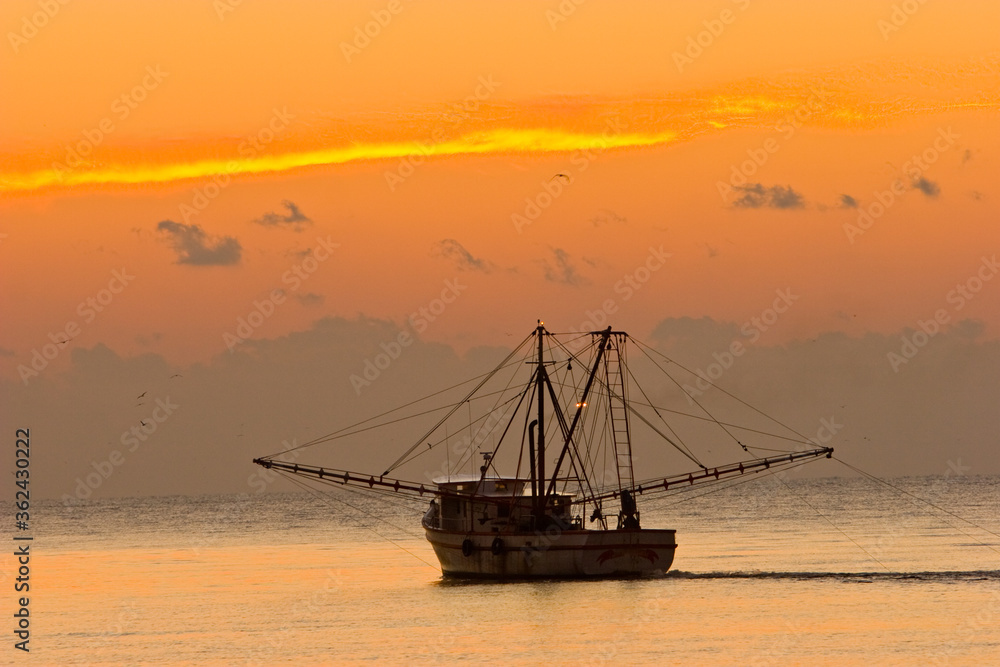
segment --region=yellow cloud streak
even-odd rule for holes
[[[265,154],[241,159],[214,159],[159,165],[118,165],[101,168],[54,168],[23,174],[0,175],[0,191],[14,192],[56,187],[153,184],[209,177],[220,174],[247,175],[281,172],[306,167],[341,164],[358,161],[402,158],[408,156],[450,156],[480,154],[570,152],[578,150],[598,150],[652,146],[670,143],[678,138],[675,132],[582,134],[548,129],[496,129],[468,134],[461,137],[432,144],[414,142],[356,145],[274,155]]]

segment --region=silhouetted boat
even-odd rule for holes
[[[446,414],[379,476],[264,457],[253,460],[264,467],[330,484],[432,500],[421,523],[446,576],[500,579],[640,576],[666,572],[672,563],[676,546],[674,529],[642,527],[638,502],[752,473],[773,472],[833,453],[832,447],[801,448],[812,443],[800,438],[798,450],[712,467],[702,464],[677,435],[670,437],[662,430],[673,431],[661,414],[670,410],[652,405],[643,390],[643,401],[629,400],[633,375],[626,362],[627,334],[610,329],[574,335],[573,341],[562,342],[539,321],[537,328],[463,399],[449,406]],[[465,436],[458,467],[464,466],[487,439],[495,439],[475,474],[452,474],[451,467],[431,485],[389,477],[391,472],[443,444],[450,449],[447,423],[464,407],[484,399],[493,405],[476,419],[470,413],[467,426],[477,434]],[[694,472],[636,481],[633,463],[633,441],[639,424],[645,436],[661,438],[700,467]],[[696,417],[719,425],[746,453],[752,450],[732,434],[738,427],[709,417]],[[495,390],[489,385],[503,369],[513,371],[504,389]],[[305,445],[369,430],[367,422]],[[572,351],[574,341],[587,343],[581,351]],[[555,452],[551,470],[547,470],[547,457]],[[577,377],[573,364],[588,370]],[[653,411],[648,418],[640,408]],[[505,475],[497,468],[514,471]]]

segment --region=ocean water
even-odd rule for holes
[[[341,491],[320,498],[306,493],[104,500],[67,508],[56,502],[35,504],[32,552],[30,655],[4,646],[3,664],[52,665],[512,664],[581,665],[1000,665],[1000,538],[866,479],[797,480],[785,485],[766,478],[684,502],[639,502],[644,526],[676,528],[679,545],[672,570],[664,576],[633,580],[472,583],[443,580],[419,526],[423,505],[409,507]],[[931,477],[893,480],[895,484],[995,533],[1000,533],[1000,477]],[[13,556],[5,556],[1,576],[12,609]]]

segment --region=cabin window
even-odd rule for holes
[[[496,491],[503,491],[507,490],[507,486],[505,482],[496,482],[495,487]]]

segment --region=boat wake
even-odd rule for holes
[[[826,579],[848,583],[872,583],[878,581],[922,581],[940,583],[956,583],[990,581],[1000,581],[1000,570],[947,571],[899,572],[884,571],[862,572],[775,572],[753,571],[713,572],[690,572],[675,570],[667,573],[663,578],[670,579],[763,579],[786,580],[819,580]]]

